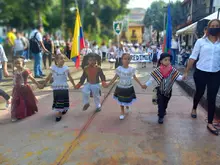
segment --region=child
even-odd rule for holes
[[[157,84],[157,87],[154,89],[157,89],[157,97],[158,111],[158,115],[159,117],[158,122],[159,124],[163,124],[163,119],[166,114],[166,112],[167,106],[172,94],[172,87],[174,83],[176,80],[181,81],[182,79],[182,77],[179,72],[174,68],[171,65],[172,56],[170,54],[166,53],[162,53],[158,62],[158,68],[157,68],[153,70],[155,71],[151,72],[151,76],[149,80],[144,86],[145,89],[152,84],[153,81],[155,80]]]
[[[157,56],[158,52],[157,54],[157,49],[153,49],[153,56],[152,60],[153,64],[153,68],[156,68],[157,64],[157,59],[158,57]]]
[[[37,104],[36,106],[37,101],[31,88],[27,82],[28,78],[30,78],[34,84],[36,84],[39,88],[39,83],[35,80],[31,73],[29,69],[25,68],[24,67],[24,58],[22,57],[17,57],[15,60],[15,65],[16,69],[14,72],[14,86],[12,94],[12,96],[11,115],[12,121],[17,121],[15,120],[26,118],[24,117],[30,116],[37,112],[39,112],[38,111]]]
[[[84,68],[83,73],[80,79],[80,82],[76,85],[76,89],[80,89],[81,84],[82,86],[87,78],[87,82],[84,86],[82,90],[83,94],[83,102],[84,106],[83,107],[83,111],[87,110],[90,105],[89,102],[90,91],[92,91],[93,96],[96,107],[96,112],[97,112],[101,111],[100,96],[100,89],[99,78],[101,79],[102,83],[102,84],[105,88],[106,84],[105,82],[106,80],[105,76],[103,73],[102,69],[98,66],[96,65],[97,59],[97,55],[93,53],[90,53],[87,55],[88,59],[88,65]]]
[[[66,55],[60,54],[62,55],[58,55],[55,57],[56,65],[51,66],[51,73],[49,74],[41,88],[45,87],[46,84],[53,78],[52,88],[53,90],[53,102],[52,109],[56,111],[57,111],[56,120],[56,122],[58,122],[62,119],[62,115],[66,114],[69,109],[69,92],[68,88],[69,88],[67,81],[67,76],[74,87],[75,87],[75,84],[73,79],[70,74],[68,66],[66,66],[64,65],[65,61],[64,62],[65,56]]]
[[[132,76],[136,81],[142,88],[144,87],[137,78],[135,74],[135,69],[131,67],[129,67],[129,65],[131,58],[130,54],[126,53],[125,52],[122,56],[122,66],[119,66],[116,70],[116,74],[112,80],[107,86],[109,86],[116,81],[117,78],[119,78],[119,82],[118,83],[113,97],[119,104],[121,108],[121,111],[120,120],[123,120],[125,117],[124,107],[126,107],[127,111],[129,111],[129,106],[132,105],[133,101],[137,100],[136,99],[136,97],[134,89],[132,83]]]

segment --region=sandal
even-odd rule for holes
[[[207,129],[213,134],[217,136],[219,135],[219,131],[216,129],[217,130],[212,130],[207,124]]]
[[[193,118],[197,118],[197,113],[195,109],[193,109],[191,113],[191,117]]]

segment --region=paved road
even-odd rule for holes
[[[10,122],[8,113],[5,111],[0,111],[0,130],[1,134],[0,139],[0,164],[3,165],[209,165],[217,165],[220,161],[220,138],[212,135],[206,130],[206,125],[205,121],[206,113],[200,106],[197,120],[191,119],[189,115],[191,110],[192,100],[176,85],[174,85],[173,96],[170,102],[164,125],[158,125],[156,107],[151,103],[152,93],[152,87],[145,91],[141,89],[134,83],[138,100],[132,107],[132,111],[123,122],[119,120],[120,108],[112,98],[113,89],[102,89],[102,95],[103,105],[101,113],[94,113],[95,108],[94,104],[86,111],[82,113],[82,92],[71,89],[71,110],[58,124],[54,120],[54,114],[51,109],[52,94],[49,87],[41,91],[36,91],[39,101],[39,113],[22,121],[15,123]],[[147,69],[138,69],[137,75],[143,83],[148,79],[151,66],[149,65]],[[110,79],[114,76],[114,71],[108,69],[108,65],[103,65],[106,76]],[[74,76],[77,82],[81,73],[75,73]]]

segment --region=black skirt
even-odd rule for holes
[[[129,88],[121,88],[117,86],[115,90],[113,98],[116,100],[117,100],[118,103],[123,106],[129,106],[136,100],[136,96],[135,91],[133,87],[133,86]]]
[[[152,62],[155,62],[156,64],[157,60],[157,54],[153,54],[153,57]]]
[[[54,97],[53,102],[52,109],[59,112],[68,111],[69,109],[69,91],[67,90],[53,90],[53,99]]]

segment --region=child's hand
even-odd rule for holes
[[[77,84],[76,86],[75,84],[75,89],[79,89],[81,85],[82,84]]]
[[[144,89],[147,89],[147,86],[145,84],[141,86],[143,90]]]
[[[102,82],[102,86],[105,88],[108,88],[109,85],[105,82]]]

